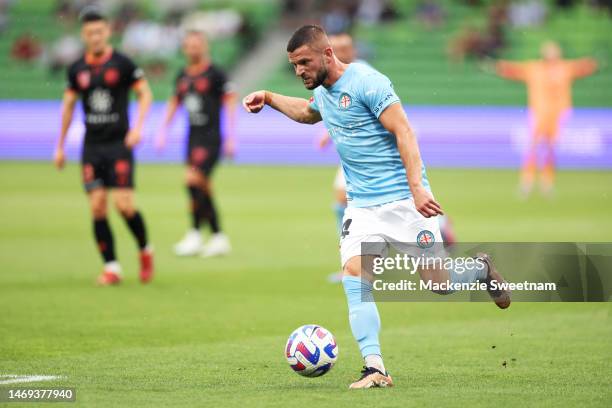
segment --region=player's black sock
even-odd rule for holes
[[[136,211],[132,217],[124,217],[125,220],[129,228],[136,240],[140,249],[144,249],[147,245],[147,234],[145,225],[144,220],[139,211]]]
[[[215,206],[212,197],[208,194],[203,193],[203,198],[204,210],[203,212],[205,217],[209,223],[213,233],[217,233],[220,232],[220,228],[217,214]]]
[[[192,225],[194,229],[199,230],[201,225],[201,221],[203,217],[202,213],[203,207],[202,199],[203,193],[199,188],[192,186],[188,186],[188,190],[191,200],[191,207]]]
[[[94,219],[94,233],[96,241],[98,245],[99,250],[103,258],[106,263],[111,262],[116,260],[115,256],[113,235],[108,222],[106,218],[100,219]]]
[[[213,233],[217,233],[220,232],[220,228],[217,213],[211,196],[207,194],[200,188],[193,186],[188,186],[189,193],[192,201],[192,224],[194,229],[199,229],[201,225],[201,222],[204,218],[209,224]]]

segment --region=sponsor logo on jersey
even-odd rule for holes
[[[115,112],[111,112],[113,101],[113,99],[108,89],[96,88],[88,97],[87,101],[90,111],[86,116],[86,123],[92,125],[101,125],[119,122],[119,113]]]
[[[184,105],[186,109],[190,114],[198,112],[202,109],[201,98],[196,95],[192,93],[188,93],[184,99]]]
[[[184,99],[184,105],[189,115],[189,122],[191,126],[205,126],[208,122],[208,115],[202,112],[204,102],[202,98],[197,94],[193,93],[188,93]]]
[[[92,111],[99,113],[108,113],[111,109],[113,101],[109,91],[105,89],[97,88],[90,94],[88,99],[88,103]]]

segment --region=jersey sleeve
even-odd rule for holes
[[[235,91],[233,83],[230,81],[224,71],[218,69],[215,70],[214,83],[214,88],[217,95],[221,96],[225,94],[234,92]]]
[[[72,91],[75,92],[79,92],[79,88],[77,82],[75,65],[74,64],[69,67],[68,68],[66,72],[67,74],[67,79],[66,90]]]
[[[503,61],[499,61],[496,66],[496,70],[498,75],[504,78],[517,81],[527,81],[532,65],[531,63],[527,62],[519,63],[515,62]]]
[[[360,97],[363,102],[378,119],[383,112],[388,106],[401,101],[394,90],[393,85],[387,77],[379,73],[376,73],[369,75],[362,81],[360,91]]]
[[[173,82],[174,86],[173,94],[179,101],[183,99],[184,93],[181,88],[181,82],[183,75],[183,69],[181,69],[176,75]]]
[[[144,78],[144,71],[139,67],[129,58],[125,58],[125,59],[122,65],[122,80],[126,86],[130,87],[140,80]]]
[[[584,58],[576,60],[570,62],[569,65],[572,77],[575,79],[580,78],[591,75],[597,70],[597,63],[594,59],[588,58]]]

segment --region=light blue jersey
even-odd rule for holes
[[[398,150],[395,136],[386,130],[378,119],[382,112],[389,106],[400,101],[389,79],[368,65],[360,63],[352,63],[338,80],[329,88],[322,86],[316,88],[310,102],[310,107],[320,113],[339,154],[347,185],[347,198],[349,207],[370,207],[412,197],[408,184],[406,172]],[[422,182],[425,188],[430,189],[424,166],[422,166]]]

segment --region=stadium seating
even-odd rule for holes
[[[391,23],[369,27],[357,27],[355,34],[357,40],[372,52],[366,57],[371,64],[391,78],[402,100],[409,104],[476,105],[520,105],[525,103],[525,89],[521,84],[505,81],[483,71],[475,61],[468,61],[463,64],[450,62],[446,53],[449,40],[467,24],[483,27],[485,14],[481,8],[475,9],[461,5],[458,1],[443,1],[447,22],[441,27],[426,32],[414,17],[414,1],[398,2],[402,18]],[[501,57],[520,60],[537,58],[541,42],[548,39],[559,41],[568,57],[592,55],[604,64],[598,75],[577,81],[574,88],[575,104],[581,106],[612,106],[612,71],[607,67],[612,49],[612,37],[606,34],[612,32],[612,19],[583,6],[567,12],[553,12],[544,27],[525,29],[508,29],[509,46]],[[290,94],[303,95],[307,94],[300,82],[295,80],[289,65],[283,63],[266,82],[265,87]]]
[[[358,26],[355,31],[356,38],[368,51],[367,57],[370,63],[390,77],[403,100],[408,104],[479,105],[522,105],[525,101],[525,91],[522,85],[505,81],[483,71],[476,62],[470,61],[460,64],[449,61],[446,52],[449,40],[467,24],[480,26],[484,24],[485,14],[482,9],[464,6],[458,1],[444,1],[445,22],[443,26],[426,31],[414,16],[415,1],[396,1],[401,17],[392,23],[368,27]],[[612,53],[612,37],[605,35],[612,31],[612,19],[583,5],[567,12],[552,12],[544,27],[508,30],[509,45],[503,54],[504,58],[521,60],[537,57],[540,42],[550,38],[561,42],[568,57],[592,55],[604,64],[598,75],[577,82],[574,89],[576,106],[612,106],[612,71],[608,67]],[[64,86],[63,74],[52,75],[42,64],[16,62],[10,58],[11,47],[15,38],[24,33],[31,33],[46,45],[61,36],[65,29],[55,22],[53,12],[55,0],[18,1],[10,8],[10,28],[0,35],[0,64],[2,71],[0,78],[0,99],[54,99],[60,95]],[[264,30],[267,23],[274,20],[280,11],[280,2],[268,0],[263,7],[260,2],[207,2],[206,8],[218,8],[233,3],[249,16],[258,32]],[[294,78],[289,65],[282,62],[261,86],[289,94],[304,95],[309,94]],[[213,57],[222,67],[231,68],[240,58],[240,48],[237,38],[215,40],[212,46]],[[167,74],[154,80],[152,84],[156,99],[165,99],[169,94],[174,73],[182,63],[179,55],[168,62],[169,68]]]
[[[58,23],[54,14],[55,0],[38,0],[34,1],[18,1],[13,3],[9,10],[9,28],[0,34],[0,99],[56,99],[61,95],[65,85],[64,73],[51,74],[49,69],[39,62],[26,63],[17,61],[11,58],[11,47],[16,38],[26,33],[32,35],[45,46],[49,46],[53,41],[67,33],[78,33],[78,27],[66,28]],[[230,7],[248,16],[249,20],[253,25],[256,33],[261,32],[268,22],[277,18],[280,8],[275,0],[264,0],[265,8],[261,2],[244,2],[237,0],[229,1],[212,1],[202,2],[202,9],[211,10]],[[234,38],[214,40],[211,47],[213,59],[221,66],[229,70],[240,58],[240,47],[239,38]],[[171,91],[171,83],[178,69],[183,63],[181,56],[177,55],[167,62],[169,68],[166,74],[151,81],[156,99],[165,99]],[[144,14],[153,19],[159,18],[151,2],[140,1],[139,5]],[[113,38],[114,43],[119,39]]]

